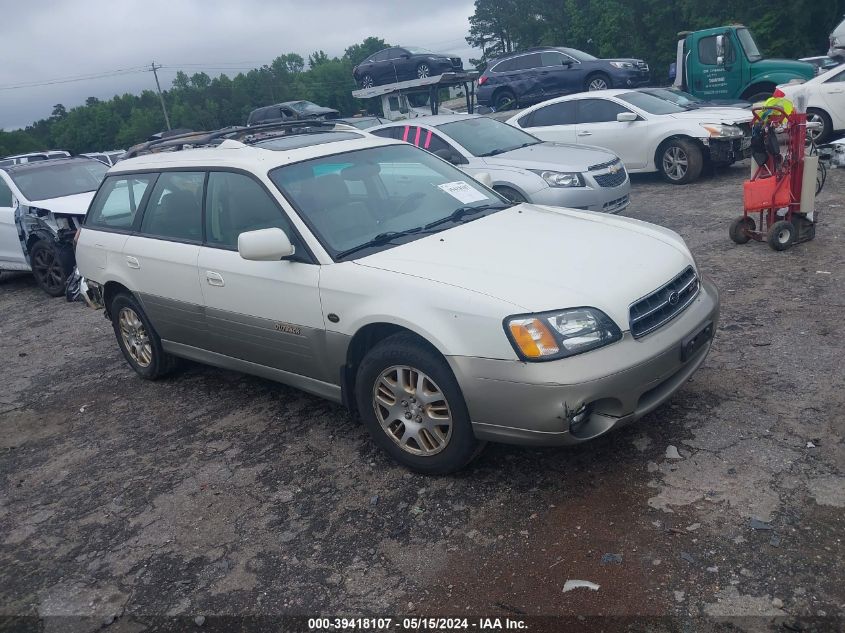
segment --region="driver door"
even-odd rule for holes
[[[18,234],[18,230],[15,221],[15,210],[12,206],[12,191],[10,186],[4,179],[4,175],[0,175],[0,271],[5,267],[9,269],[28,269],[27,263]]]

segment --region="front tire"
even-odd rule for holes
[[[808,108],[807,113],[808,122],[817,122],[821,124],[821,129],[815,130],[810,130],[809,133],[812,139],[817,145],[826,143],[833,133],[833,128],[832,121],[829,115],[822,110],[815,108]]]
[[[438,475],[452,473],[466,466],[477,454],[482,446],[473,433],[466,405],[459,386],[447,363],[431,348],[411,334],[395,334],[380,342],[368,352],[358,368],[355,391],[358,410],[366,427],[376,443],[396,461],[409,469],[426,474]]]
[[[51,297],[59,297],[64,295],[67,281],[73,270],[74,264],[74,258],[72,250],[66,245],[58,244],[52,240],[41,239],[34,244],[30,252],[30,259],[33,274],[39,287]]]
[[[796,235],[796,230],[792,222],[781,220],[774,223],[770,228],[767,235],[767,242],[772,249],[776,251],[783,251],[789,249],[794,243]]]
[[[113,328],[121,351],[129,364],[141,377],[150,380],[155,380],[172,372],[176,364],[176,358],[163,351],[160,339],[140,305],[135,298],[127,294],[120,293],[112,301],[109,313],[111,315]]]
[[[364,89],[371,88],[375,86],[375,82],[373,76],[370,74],[364,74],[361,79],[361,88]]]
[[[505,186],[499,186],[492,189],[510,201],[516,203],[523,203],[528,202],[527,198],[513,188]]]
[[[587,77],[584,87],[586,91],[592,91],[603,90],[611,88],[612,84],[609,76],[603,73],[596,73]]]
[[[416,69],[417,78],[420,79],[427,78],[431,76],[431,70],[428,64],[424,63],[419,63]]]
[[[668,182],[679,185],[691,183],[699,178],[703,170],[704,160],[701,148],[689,139],[679,138],[664,143],[658,153],[658,168],[663,178]]]

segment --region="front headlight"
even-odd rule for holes
[[[617,68],[624,69],[631,69],[636,68],[634,64],[630,62],[614,61],[608,62],[613,66]]]
[[[581,187],[585,186],[582,176],[576,172],[559,172],[547,170],[531,170],[532,172],[541,176],[548,185],[552,187]]]
[[[598,309],[589,307],[581,307],[543,313],[511,316],[505,319],[504,324],[506,333],[517,354],[525,361],[540,361],[553,360],[572,356],[601,347],[620,340],[622,336],[620,329],[608,316]]]
[[[723,138],[730,137],[740,137],[743,135],[742,131],[739,127],[731,125],[715,124],[709,124],[701,123],[700,125],[705,129],[706,129],[711,137]]]

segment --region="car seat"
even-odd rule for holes
[[[361,202],[352,201],[345,181],[339,174],[327,174],[317,178],[304,180],[302,190],[302,202],[304,209],[320,233],[324,235],[333,246],[340,249],[360,243],[360,237],[369,237],[375,219],[366,206]]]

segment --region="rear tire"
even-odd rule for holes
[[[431,76],[431,71],[430,66],[426,63],[419,63],[416,69],[416,74],[418,79],[427,78]]]
[[[747,216],[740,216],[733,221],[730,226],[729,233],[731,240],[737,244],[745,244],[751,239],[747,232],[755,230],[756,226],[754,220]]]
[[[767,242],[772,249],[776,251],[783,251],[789,249],[794,243],[796,235],[796,230],[792,222],[781,220],[774,223],[769,229],[767,236]]]
[[[374,441],[397,462],[410,469],[425,474],[440,475],[454,472],[466,466],[478,453],[483,445],[474,436],[467,408],[457,381],[447,363],[432,349],[413,335],[400,333],[381,341],[366,354],[358,369],[355,390],[357,406],[363,421]]]
[[[663,143],[657,153],[657,166],[664,180],[677,185],[688,184],[698,179],[703,171],[704,159],[701,148],[692,140],[683,138],[676,138]]]
[[[136,299],[129,294],[119,293],[112,300],[109,312],[117,341],[125,359],[138,375],[147,380],[155,380],[172,372],[176,366],[176,358],[163,351],[160,338]]]
[[[30,250],[30,260],[33,274],[39,287],[47,294],[52,297],[59,297],[64,295],[67,281],[74,269],[74,257],[73,252],[69,246],[57,243],[49,239],[39,239]]]
[[[518,104],[515,96],[513,92],[509,90],[501,90],[494,96],[494,107],[496,111],[506,111],[506,110],[518,108]]]
[[[497,186],[492,189],[510,201],[516,203],[524,203],[528,201],[524,196],[514,189],[510,187],[504,186]]]

